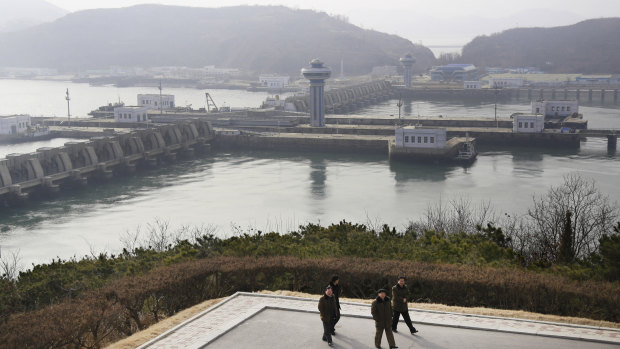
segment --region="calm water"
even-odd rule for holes
[[[284,152],[247,152],[219,153],[109,182],[82,190],[63,193],[53,200],[34,202],[20,209],[0,209],[0,243],[4,252],[19,250],[25,267],[38,262],[47,262],[56,255],[64,258],[104,251],[119,252],[121,235],[158,220],[168,221],[173,228],[185,225],[213,225],[221,236],[228,236],[239,228],[286,231],[308,222],[334,223],[342,219],[358,222],[387,223],[402,229],[410,219],[419,219],[428,205],[437,201],[466,196],[474,203],[490,199],[496,212],[524,213],[531,204],[533,195],[545,192],[550,185],[557,185],[564,174],[575,171],[596,180],[600,189],[614,200],[620,200],[620,156],[608,153],[605,140],[583,141],[581,149],[572,151],[544,151],[528,149],[483,149],[477,161],[470,167],[403,164],[390,164],[383,156],[341,155],[314,153],[295,154]],[[415,102],[403,108],[407,116],[416,117],[419,109],[421,115],[440,115],[470,117],[493,117],[493,105],[483,104],[470,105],[422,102]],[[581,110],[591,122],[590,127],[620,127],[620,109],[589,107]],[[62,144],[67,139],[38,144],[12,146],[0,145],[0,154],[31,151],[38,147]],[[395,100],[362,111],[357,114],[384,115],[393,114]],[[234,100],[225,93],[247,95],[248,100],[256,99],[258,105],[264,96],[242,91],[221,91],[222,99]],[[527,110],[527,105],[499,105],[498,112],[505,116],[514,111]],[[129,95],[141,89],[119,89],[106,87]],[[33,109],[39,96],[35,94],[20,97],[30,99]],[[173,89],[178,98],[184,98],[183,89]],[[96,86],[92,93],[97,94],[100,88]],[[83,86],[85,93],[91,88]],[[0,109],[0,114],[10,113]]]

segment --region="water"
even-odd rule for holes
[[[158,94],[160,90],[156,87],[126,87],[120,88],[113,86],[91,86],[85,83],[74,83],[61,81],[5,80],[0,79],[0,115],[23,114],[29,114],[33,116],[62,117],[67,117],[67,103],[65,99],[66,88],[69,88],[70,100],[71,117],[89,117],[87,113],[103,105],[122,101],[127,105],[137,105],[137,94]],[[191,104],[194,109],[205,107],[205,92],[209,92],[218,106],[247,107],[258,107],[270,95],[265,92],[249,92],[242,90],[219,90],[215,89],[203,90],[188,88],[168,88],[164,85],[163,94],[175,94],[175,101],[177,106],[186,106]]]
[[[173,229],[185,225],[210,225],[224,238],[239,230],[253,228],[265,231],[287,231],[307,222],[334,223],[342,219],[364,223],[387,223],[400,229],[406,226],[409,220],[420,218],[430,203],[465,196],[475,203],[490,199],[496,213],[525,213],[535,195],[543,193],[552,185],[558,185],[563,175],[575,171],[595,180],[601,190],[615,200],[619,200],[620,157],[607,151],[605,139],[594,139],[582,143],[580,150],[482,149],[478,160],[470,167],[409,164],[390,164],[385,157],[372,155],[272,152],[222,152],[108,182],[81,190],[64,192],[52,200],[30,202],[27,207],[0,210],[0,243],[4,252],[19,250],[25,268],[33,263],[48,262],[56,256],[66,258],[105,251],[116,253],[122,248],[122,235],[159,220],[169,222]],[[404,116],[416,118],[417,114],[468,117],[493,117],[493,104],[406,102],[403,111]],[[619,109],[590,106],[581,109],[592,127],[619,127]],[[36,144],[0,145],[0,155],[12,152],[27,152],[39,147],[63,144],[67,139]],[[384,116],[398,113],[393,100],[357,113]],[[498,115],[505,117],[516,111],[527,111],[528,105],[498,105]],[[222,98],[233,100],[226,93],[247,95],[248,100],[259,99],[255,94],[243,91],[220,91]],[[28,99],[34,109],[41,96],[34,94],[21,96]],[[35,85],[49,85],[45,82],[30,82]],[[98,94],[100,87],[94,87],[92,94]],[[102,103],[98,100],[89,110]],[[72,90],[80,90],[76,86],[70,85]]]

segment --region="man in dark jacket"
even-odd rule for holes
[[[342,292],[342,290],[339,284],[339,279],[338,275],[334,275],[331,280],[329,284],[331,286],[334,298],[336,302],[339,311],[334,322],[331,334],[335,336],[335,326],[338,322],[340,318],[340,314],[341,306],[340,308],[339,298]]]
[[[409,314],[407,300],[408,302],[408,290],[405,284],[405,276],[400,276],[398,280],[397,284],[392,287],[392,302],[393,314],[392,325],[391,327],[393,332],[397,333],[397,327],[399,320],[401,314],[412,335],[419,331],[415,328],[412,324]]]
[[[322,340],[327,341],[329,346],[333,346],[332,339],[332,335],[333,325],[335,318],[339,315],[339,311],[333,295],[332,287],[328,285],[325,291],[325,295],[320,298],[318,305],[318,309],[320,313],[320,317],[323,324],[323,335]]]
[[[390,303],[390,298],[386,296],[386,290],[381,288],[378,292],[378,297],[372,302],[371,311],[372,316],[375,321],[376,330],[375,343],[376,348],[381,348],[381,342],[383,331],[385,331],[390,348],[398,348],[395,343],[391,328],[392,310]]]

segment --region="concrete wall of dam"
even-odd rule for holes
[[[166,160],[174,160],[177,155],[192,154],[196,151],[207,151],[215,135],[209,122],[192,120],[145,130],[139,130],[124,134],[104,137],[96,137],[84,142],[70,142],[61,147],[49,148],[39,148],[36,152],[24,154],[10,154],[5,158],[0,160],[0,204],[9,205],[17,201],[27,199],[33,192],[56,192],[66,185],[86,185],[89,178],[109,178],[118,173],[135,171],[137,166],[155,166]]]

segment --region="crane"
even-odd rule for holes
[[[206,99],[206,107],[208,112],[218,112],[218,109],[214,101],[211,96],[208,92],[205,93]]]

